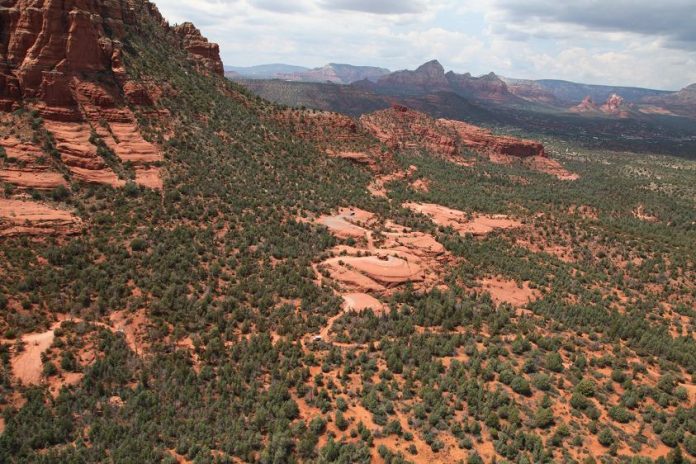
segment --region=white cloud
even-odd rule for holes
[[[382,66],[394,69],[414,68],[427,60],[437,57],[449,70],[482,74],[491,71],[511,77],[532,78],[557,78],[586,82],[666,88],[679,88],[696,81],[696,32],[696,28],[686,25],[696,10],[683,7],[692,0],[663,0],[659,6],[667,12],[656,12],[659,8],[644,0],[634,1],[632,11],[624,0],[581,0],[573,3],[544,0],[331,0],[190,0],[184,5],[178,0],[160,0],[157,5],[171,22],[193,21],[209,39],[219,43],[225,64],[246,65],[276,62],[313,66],[336,62]],[[639,19],[641,13],[654,13],[652,22]],[[618,16],[623,11],[622,18],[603,18],[603,12]],[[695,36],[691,48],[679,46]]]

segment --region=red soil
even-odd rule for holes
[[[123,310],[112,312],[109,316],[110,326],[107,327],[112,330],[124,334],[127,344],[132,351],[137,354],[142,354],[147,348],[146,344],[143,342],[149,321],[143,309],[133,313],[129,313]]]
[[[54,331],[61,323],[55,323],[48,331],[44,332],[24,335],[22,339],[25,345],[24,350],[11,359],[12,370],[16,378],[26,385],[38,385],[41,381],[43,366],[41,356],[52,344],[55,337]]]
[[[481,279],[479,282],[484,290],[488,292],[493,300],[496,304],[507,303],[517,307],[525,305],[532,301],[536,300],[540,295],[538,291],[530,288],[528,282],[524,282],[520,287],[515,281],[506,279],[499,276]]]

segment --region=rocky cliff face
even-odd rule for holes
[[[0,96],[5,107],[27,98],[36,98],[50,106],[68,107],[76,103],[72,90],[73,78],[83,73],[113,72],[122,76],[123,71],[120,59],[122,38],[125,33],[124,24],[128,17],[129,9],[124,2],[117,0],[104,1],[10,0],[0,11],[0,83]]]
[[[494,154],[522,158],[538,156],[545,157],[543,145],[537,142],[506,136],[498,136],[485,129],[462,122],[444,119],[436,120],[424,114],[400,105],[396,105],[389,109],[366,115],[360,118],[360,124],[384,144],[393,149],[424,149],[432,153],[447,156],[457,156],[465,149],[470,149],[483,154]]]
[[[129,27],[138,27],[135,23],[136,8],[140,8],[164,28],[169,27],[155,7],[144,0],[6,0],[0,10],[0,110],[9,111],[20,108],[32,110],[42,117],[44,129],[49,132],[59,156],[59,166],[46,166],[38,162],[24,163],[21,170],[7,161],[0,164],[0,177],[20,188],[47,189],[67,184],[56,172],[67,171],[67,180],[121,186],[130,180],[150,188],[161,188],[160,163],[163,157],[160,149],[141,135],[134,111],[157,112],[155,104],[163,91],[157,84],[130,78],[123,60],[123,44]],[[174,29],[175,35],[197,65],[216,74],[223,73],[217,45],[208,42],[193,25],[185,24]],[[0,145],[16,155],[15,159],[41,160],[43,147],[30,140],[20,140],[11,137],[0,139]]]
[[[363,115],[357,120],[336,113],[316,111],[288,110],[273,113],[273,119],[282,124],[298,136],[313,143],[331,156],[342,157],[362,164],[366,164],[379,171],[392,165],[394,153],[406,150],[423,151],[433,156],[439,156],[454,162],[468,164],[474,161],[466,156],[466,151],[473,151],[495,163],[504,164],[520,163],[531,169],[548,173],[562,179],[572,180],[578,177],[563,168],[560,164],[547,156],[541,143],[509,136],[497,135],[486,129],[459,121],[444,119],[436,119],[402,105],[396,104],[390,108]]]
[[[492,73],[479,77],[473,77],[470,73],[462,74],[457,74],[451,71],[447,73],[437,59],[422,65],[414,71],[407,70],[394,72],[379,79],[376,84],[364,83],[368,88],[375,88],[383,92],[392,93],[396,95],[418,95],[439,92],[453,92],[459,95],[476,100],[480,100],[496,102],[510,102],[518,99],[509,90],[506,83],[496,75]]]
[[[219,45],[209,42],[193,24],[189,22],[185,22],[173,28],[174,32],[180,37],[184,49],[186,50],[200,72],[210,73],[224,77],[224,67],[219,54]]]
[[[527,101],[548,105],[555,106],[559,104],[559,102],[555,95],[537,82],[532,80],[502,78],[506,85],[509,92],[513,95]]]
[[[625,104],[624,99],[620,96],[616,94],[609,95],[609,97],[603,105],[602,104],[601,110],[608,113],[618,113],[621,109],[624,104]]]

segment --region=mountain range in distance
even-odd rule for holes
[[[376,81],[381,77],[390,73],[389,69],[370,66],[358,66],[347,64],[330,63],[322,67],[313,68],[284,64],[268,64],[246,67],[225,66],[225,74],[231,78],[258,79],[279,79],[303,82],[329,82],[339,84],[349,84],[366,79],[372,81]]]
[[[452,71],[446,72],[438,60],[432,60],[413,70],[390,71],[385,68],[344,64],[331,64],[315,69],[282,64],[263,65],[250,67],[226,67],[226,76],[234,80],[278,80],[301,83],[328,83],[345,85],[376,94],[404,97],[420,96],[437,92],[452,92],[471,100],[505,105],[524,106],[535,105],[545,109],[559,109],[570,113],[624,118],[645,115],[696,117],[696,83],[677,92],[634,87],[586,84],[554,79],[531,80],[510,78],[491,73],[476,77],[469,73],[459,74]],[[265,84],[253,83],[252,87],[258,89]],[[338,92],[352,92],[352,90],[344,89]]]

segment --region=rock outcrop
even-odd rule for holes
[[[373,113],[360,118],[360,123],[378,139],[392,149],[423,149],[433,153],[445,156],[453,156],[461,154],[463,148],[483,153],[517,157],[521,158],[537,156],[545,157],[543,145],[537,142],[505,136],[498,136],[485,129],[462,122],[444,119],[436,120],[424,114],[397,104],[390,109]]]
[[[0,166],[0,181],[11,184],[20,189],[50,190],[60,186],[67,187],[67,183],[62,173],[56,170],[50,161],[39,147],[29,141],[23,141],[13,136],[9,136],[0,140],[0,146],[5,154]]]
[[[692,84],[677,92],[671,94],[659,96],[646,97],[642,102],[662,108],[669,113],[687,117],[696,118],[696,84]]]
[[[400,105],[394,105],[392,108],[362,116],[359,121],[364,128],[380,141],[392,150],[424,149],[434,154],[450,157],[459,154],[459,148],[455,136],[450,132],[441,130],[432,118],[422,113],[412,110]]]
[[[548,158],[541,143],[509,136],[497,135],[486,129],[459,121],[443,119],[436,120],[424,114],[400,105],[395,105],[391,108],[362,116],[359,121],[361,126],[389,148],[393,150],[423,150],[431,154],[442,156],[458,164],[468,165],[472,161],[463,157],[465,150],[472,150],[498,164],[513,164],[519,162],[531,169],[552,175],[562,180],[576,180],[578,176],[566,170],[556,161]]]
[[[620,95],[614,93],[610,95],[602,105],[597,105],[590,96],[586,96],[581,103],[568,109],[570,112],[579,113],[602,114],[620,117],[621,118],[629,117],[631,113],[632,109],[631,105],[626,102]]]
[[[625,103],[623,98],[616,94],[612,94],[601,107],[601,110],[606,113],[617,114],[623,111],[623,107]]]
[[[592,112],[599,112],[600,110],[599,106],[596,104],[590,96],[586,96],[581,103],[575,106],[570,109],[571,112],[577,112],[581,113]]]
[[[82,221],[71,212],[33,201],[28,201],[9,199],[0,199],[0,237],[5,237],[21,235],[68,235],[78,233],[82,228]]]
[[[190,57],[195,64],[199,72],[210,73],[224,77],[224,67],[220,57],[218,44],[209,42],[207,38],[203,37],[199,29],[189,22],[186,22],[174,27],[173,30],[181,40],[184,49],[188,52]]]
[[[133,110],[156,113],[154,106],[164,91],[156,83],[131,79],[124,64],[122,43],[128,27],[135,27],[135,8],[142,8],[162,27],[169,27],[153,4],[143,0],[137,5],[128,0],[7,0],[0,9],[0,110],[9,111],[22,107],[34,110],[44,119],[46,129],[52,133],[60,158],[73,180],[110,185],[116,187],[126,184],[129,169],[115,169],[104,159],[110,150],[117,161],[132,166],[134,173],[132,180],[144,186],[157,189],[162,187],[159,165],[163,158],[161,149],[144,138],[139,129]],[[172,29],[183,47],[202,71],[223,75],[218,46],[207,41],[193,25],[186,23]],[[62,176],[40,164],[30,162],[24,163],[21,170],[6,164],[0,168],[0,178],[20,187],[49,189],[65,183]],[[41,147],[27,148],[27,142],[18,145],[14,139],[1,142],[7,151],[23,151],[29,159],[40,159]]]
[[[488,130],[459,121],[441,119],[437,121],[438,126],[454,130],[458,136],[460,145],[464,147],[478,152],[483,153],[521,158],[540,157],[546,157],[543,145],[539,142],[512,137],[495,135]]]
[[[539,82],[531,80],[519,79],[501,78],[505,83],[509,92],[513,95],[527,101],[552,106],[559,106],[559,100],[554,94],[539,83]]]
[[[374,83],[365,81],[355,84],[387,94],[404,96],[433,94],[439,92],[452,92],[469,99],[500,103],[521,100],[511,93],[503,80],[493,73],[474,78],[470,73],[458,74],[451,71],[446,73],[442,65],[436,59],[422,65],[413,71],[409,70],[397,71],[380,78]]]

